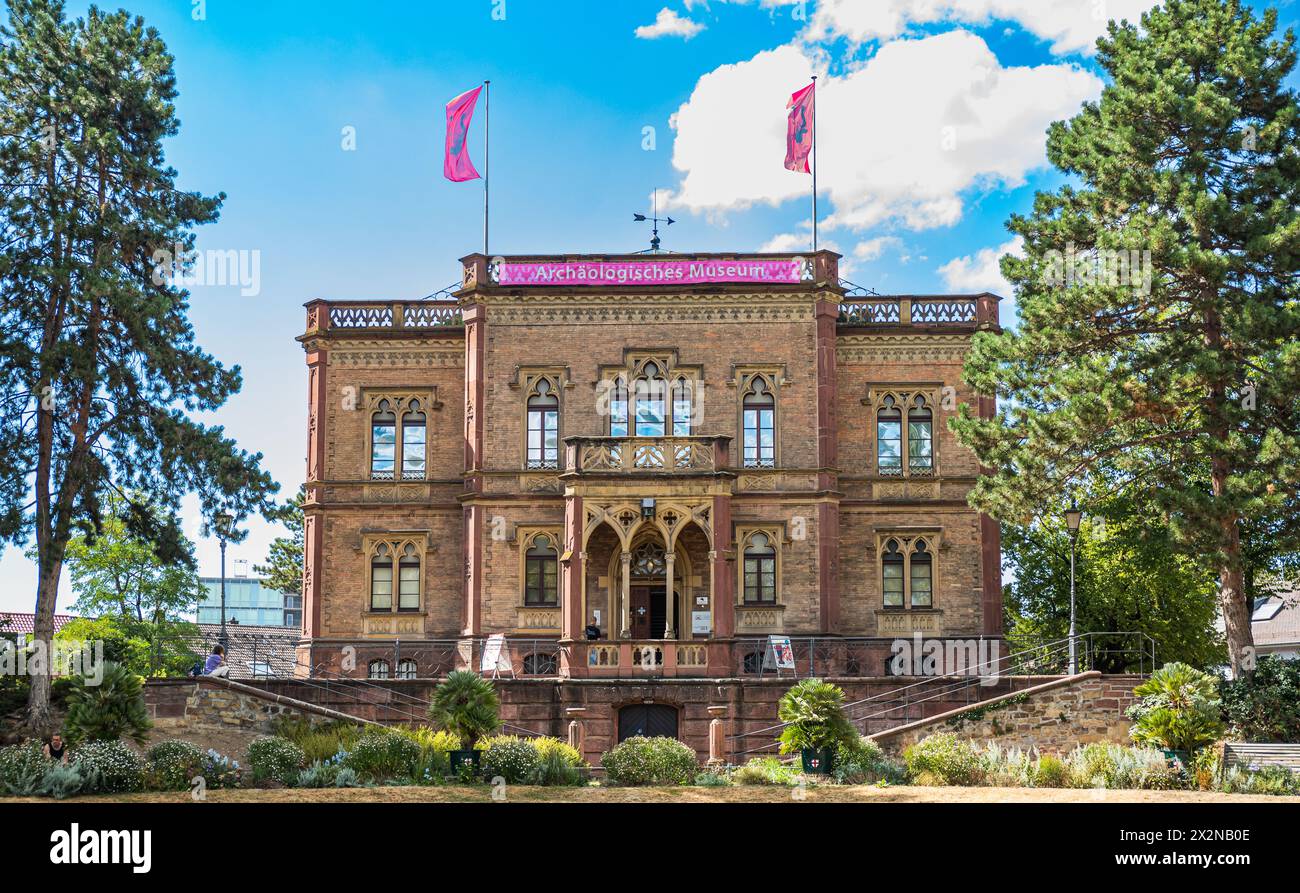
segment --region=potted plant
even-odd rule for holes
[[[448,753],[451,773],[458,774],[463,767],[471,767],[474,772],[478,772],[480,755],[475,746],[480,740],[495,733],[500,728],[499,699],[491,683],[473,671],[460,670],[451,672],[437,687],[428,710],[429,717],[438,727],[457,736],[459,748]]]
[[[856,730],[843,713],[843,691],[834,685],[817,679],[806,679],[795,684],[781,698],[777,715],[785,725],[779,737],[781,753],[800,751],[803,771],[809,774],[830,774],[835,749],[858,738]]]

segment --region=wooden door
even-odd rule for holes
[[[647,586],[631,586],[630,591],[630,629],[632,638],[642,640],[651,639],[652,596],[653,587]]]

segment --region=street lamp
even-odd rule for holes
[[[1069,631],[1069,675],[1077,675],[1078,669],[1076,646],[1076,587],[1075,580],[1076,548],[1078,533],[1083,513],[1079,508],[1076,503],[1072,502],[1071,507],[1065,511],[1065,518],[1070,538],[1070,608]]]
[[[228,642],[226,626],[226,546],[233,529],[233,516],[227,512],[220,512],[215,517],[214,528],[219,540],[221,559],[220,609],[221,611],[219,641],[224,651],[228,652]]]

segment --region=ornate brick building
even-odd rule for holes
[[[303,664],[355,675],[423,678],[477,662],[486,636],[504,633],[513,675],[613,683],[640,680],[744,678],[760,671],[767,635],[789,635],[807,669],[842,676],[882,676],[891,641],[901,636],[999,637],[1001,615],[997,526],[966,506],[978,465],[945,425],[961,402],[991,414],[992,400],[968,392],[960,368],[974,331],[997,326],[997,296],[855,296],[842,286],[834,252],[805,258],[788,255],[468,256],[455,300],[415,302],[309,302],[305,335],[310,401]]]

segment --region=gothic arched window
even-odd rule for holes
[[[893,395],[887,395],[877,412],[877,452],[878,470],[881,475],[896,476],[902,474],[902,413]]]
[[[388,400],[381,400],[371,416],[371,478],[381,480],[391,480],[395,478],[396,448],[396,416]]]
[[[776,552],[768,536],[763,533],[756,533],[749,538],[744,551],[744,568],[743,572],[744,598],[745,603],[776,603]]]
[[[908,411],[908,471],[915,474],[930,474],[933,470],[933,444],[932,413],[924,396],[916,394]]]
[[[557,468],[559,448],[558,426],[559,402],[548,379],[539,379],[527,403],[527,468]]]
[[[651,361],[645,365],[642,376],[637,378],[634,383],[634,401],[633,414],[635,421],[635,434],[639,437],[664,437],[666,432],[666,406],[667,386],[659,367],[655,362]]]
[[[427,425],[426,416],[421,407],[419,400],[411,400],[406,411],[402,417],[402,478],[407,480],[414,479],[424,479],[426,470],[426,437]]]
[[[742,403],[743,439],[742,449],[744,467],[770,468],[775,466],[775,399],[766,380],[756,375],[745,395]]]
[[[558,564],[557,553],[551,537],[543,534],[535,537],[526,553],[525,560],[525,604],[531,606],[554,605],[558,603]]]
[[[886,541],[884,553],[882,557],[882,578],[883,606],[888,607],[904,607],[904,572],[905,560],[898,541],[894,539]]]

